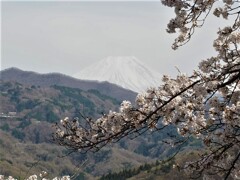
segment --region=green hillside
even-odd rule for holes
[[[149,164],[153,164],[157,160],[161,160],[174,154],[181,147],[176,147],[172,148],[167,142],[169,138],[174,136],[178,138],[176,131],[172,126],[159,132],[148,132],[141,136],[137,137],[132,136],[121,140],[119,143],[108,146],[97,153],[90,153],[84,154],[76,153],[65,156],[69,152],[65,148],[57,146],[51,142],[51,134],[53,131],[52,125],[65,117],[78,117],[81,124],[86,122],[81,116],[97,118],[110,110],[118,110],[120,102],[113,98],[102,94],[96,90],[89,90],[85,91],[80,89],[54,85],[50,87],[30,86],[24,85],[14,82],[1,82],[0,87],[1,92],[0,97],[0,141],[1,145],[0,154],[0,172],[6,175],[13,175],[17,177],[23,178],[27,175],[44,170],[55,176],[60,176],[66,174],[72,175],[76,173],[79,174],[78,179],[91,179],[112,173],[124,171],[128,173],[128,177],[132,177],[132,175],[142,174],[146,163],[150,174]],[[190,139],[181,149],[195,148],[201,146],[198,141],[194,139]],[[137,168],[143,167],[140,171],[132,172],[132,168]]]
[[[192,178],[184,171],[184,167],[185,163],[194,159],[198,158],[199,154],[202,150],[201,149],[197,149],[192,151],[186,150],[185,150],[181,152],[172,158],[161,161],[158,160],[153,163],[145,163],[138,167],[129,169],[124,169],[120,171],[112,173],[112,172],[104,175],[100,177],[100,180],[167,180],[187,180]],[[216,179],[217,179],[221,178],[216,175]],[[202,179],[202,175],[201,177],[194,179]]]
[[[116,110],[119,106],[120,102],[113,98],[102,94],[96,90],[92,90],[84,91],[79,89],[60,86],[45,87],[35,86],[28,86],[12,82],[1,82],[0,91],[1,89],[0,100],[1,104],[0,111],[0,141],[1,145],[0,152],[0,172],[5,175],[13,175],[16,177],[23,178],[27,175],[44,170],[55,176],[67,174],[73,175],[74,173],[79,172],[81,176],[79,176],[80,180],[84,177],[88,179],[94,177],[88,174],[96,176],[123,168],[134,167],[152,160],[124,149],[116,145],[116,148],[111,147],[95,154],[72,154],[64,158],[59,157],[64,156],[69,152],[67,150],[52,143],[51,141],[52,125],[61,119],[67,116],[72,117],[79,117],[82,122],[81,115],[96,118],[107,112],[111,109]],[[87,162],[83,167],[77,168],[78,165]]]

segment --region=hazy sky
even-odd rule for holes
[[[167,23],[174,15],[172,9],[163,6],[160,1],[144,2],[58,2],[36,2],[32,1],[22,2],[16,2],[4,1],[1,6],[2,26],[1,31],[1,69],[12,67],[17,67],[21,69],[44,73],[53,72],[59,72],[69,75],[73,75],[85,67],[108,56],[135,56],[153,69],[163,74],[176,75],[177,71],[174,66],[176,66],[183,72],[191,73],[201,59],[211,56],[214,51],[212,47],[212,42],[216,35],[216,31],[220,22],[214,18],[209,17],[205,27],[197,31],[190,43],[176,51],[171,50],[171,45],[176,34],[170,35],[165,32]]]

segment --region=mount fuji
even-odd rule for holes
[[[129,89],[136,92],[142,92],[150,87],[158,87],[161,83],[161,74],[151,69],[145,65],[139,60],[133,56],[126,56],[114,57],[110,56],[97,62],[97,63],[93,64],[74,75],[75,78],[87,80],[106,81],[116,84],[124,88]]]

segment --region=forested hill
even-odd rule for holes
[[[50,87],[30,86],[23,85],[19,83],[9,82],[1,82],[1,102],[3,102],[1,108],[1,113],[16,112],[18,117],[30,118],[35,119],[41,121],[56,122],[59,118],[70,115],[74,116],[74,114],[81,111],[84,115],[88,116],[95,117],[100,114],[105,113],[110,109],[115,109],[120,105],[120,101],[108,96],[102,94],[96,90],[90,90],[86,91],[75,88],[71,88],[62,86],[55,85]]]
[[[120,103],[120,102],[115,99],[108,96],[102,94],[96,90],[90,90],[86,91],[80,90],[76,88],[72,88],[60,86],[55,85],[51,87],[27,86],[18,83],[8,82],[1,82],[0,91],[1,89],[1,94],[0,98],[1,106],[0,108],[1,118],[6,119],[13,117],[18,120],[14,124],[18,123],[18,128],[21,128],[21,133],[15,133],[19,139],[25,139],[25,136],[33,140],[33,142],[38,142],[42,139],[45,139],[41,136],[46,136],[45,132],[41,130],[37,130],[40,134],[43,133],[39,138],[39,136],[29,135],[29,132],[33,131],[34,129],[29,128],[33,122],[47,122],[52,124],[67,116],[72,117],[81,117],[81,115],[88,117],[99,117],[101,114],[106,113],[111,109],[115,109],[116,110]],[[15,128],[15,132],[16,131],[20,130]],[[52,131],[50,131],[46,134],[48,134]],[[39,139],[34,139],[34,137]],[[1,122],[1,124],[5,121]]]
[[[109,172],[118,172],[123,169],[138,167],[142,164],[155,162],[156,158],[161,159],[166,157],[176,152],[175,148],[169,150],[167,144],[162,141],[168,139],[168,134],[177,134],[171,127],[160,133],[156,132],[136,138],[130,137],[122,140],[113,146],[109,146],[95,154],[76,154],[60,160],[58,156],[64,156],[67,150],[51,143],[51,134],[53,131],[52,126],[61,119],[65,117],[79,117],[81,122],[85,122],[81,116],[97,118],[110,110],[118,110],[120,101],[105,95],[96,90],[89,90],[85,91],[80,89],[54,85],[50,87],[44,87],[32,85],[25,85],[14,82],[0,82],[0,100],[1,104],[0,109],[0,171],[6,175],[23,176],[22,172],[26,172],[31,168],[34,173],[44,169],[53,175],[58,175],[71,174],[75,173],[75,165],[88,160],[86,166],[80,168],[80,177],[96,176],[100,176]],[[193,140],[187,146],[198,146],[197,141]],[[37,165],[33,165],[38,161]]]
[[[134,102],[136,97],[137,93],[134,92],[123,88],[117,85],[106,82],[104,82],[90,81],[77,79],[63,74],[57,73],[40,74],[35,72],[29,71],[24,71],[17,68],[11,68],[3,70],[0,73],[0,80],[5,81],[12,81],[20,83],[26,85],[31,85],[45,87],[49,87],[54,85],[63,86],[74,88],[78,88],[82,90],[87,91],[93,89],[97,90],[103,94],[113,97],[120,101],[127,100]]]
[[[63,158],[59,158],[67,153],[66,149],[51,143],[51,134],[53,130],[52,126],[61,119],[67,116],[72,117],[79,117],[81,122],[85,122],[81,116],[97,118],[110,110],[118,110],[120,101],[105,95],[96,90],[89,90],[85,91],[80,89],[54,85],[50,87],[44,87],[32,85],[25,85],[14,82],[4,82],[0,81],[0,103],[1,101],[0,111],[0,172],[6,175],[11,175],[23,178],[30,168],[33,173],[41,172],[42,169],[53,175],[57,176],[67,174],[71,175],[75,173],[77,164],[88,159],[88,166],[80,168],[80,175],[79,179],[83,179],[83,173],[85,178],[91,176],[89,173],[93,175],[98,175],[119,169],[140,165],[150,160],[149,158],[137,154],[131,151],[117,148],[109,148],[96,154],[88,156],[80,154]],[[106,166],[103,168],[103,162]]]

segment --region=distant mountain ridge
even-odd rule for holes
[[[158,72],[155,71],[146,65],[134,56],[110,56],[97,62],[82,70],[73,76],[79,79],[90,80],[98,80],[99,82],[106,81],[116,84],[124,88],[129,89],[136,92],[144,92],[147,88],[152,87],[158,87],[162,83],[161,79],[162,75]]]
[[[16,68],[9,68],[4,70],[0,71],[0,80],[5,81],[13,81],[18,82],[22,84],[39,86],[44,87],[48,87],[54,85],[66,86],[67,87],[78,88],[86,91],[91,89],[95,89],[97,90],[103,94],[113,97],[120,101],[127,100],[134,102],[137,94],[134,92],[130,90],[125,89],[117,85],[109,83],[110,82],[101,82],[85,80],[81,80],[62,74],[58,73],[54,73],[42,74],[31,71],[24,71],[20,69]]]

